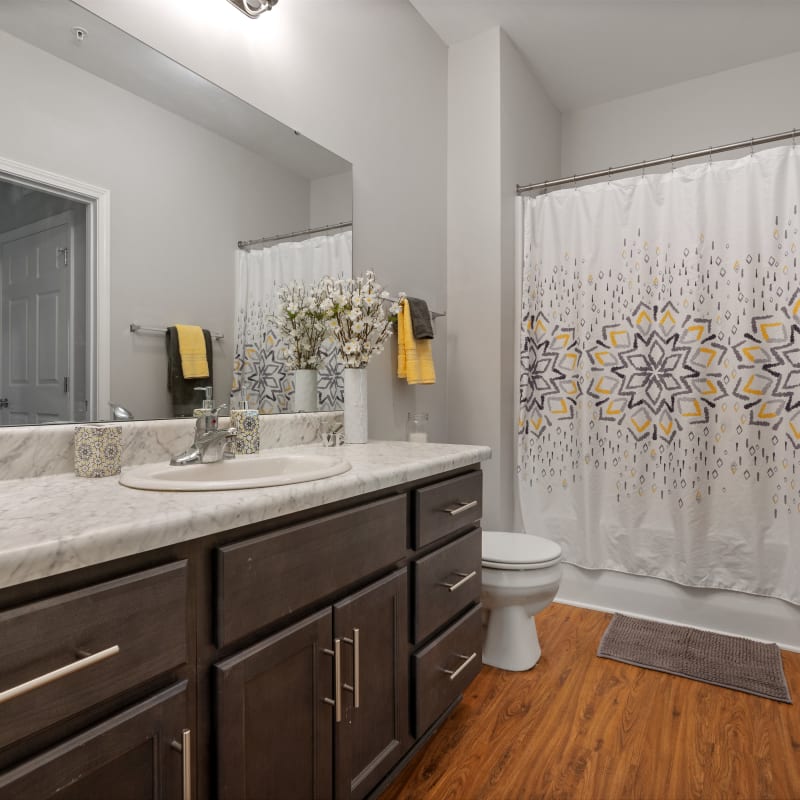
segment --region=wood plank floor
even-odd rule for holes
[[[537,800],[545,798],[575,800],[800,800],[800,654],[783,653],[784,667],[794,706],[596,657],[597,646],[612,615],[554,603],[536,617],[543,656],[531,672],[512,673],[484,667],[455,712],[384,793],[380,800]]]

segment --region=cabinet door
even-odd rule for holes
[[[218,797],[222,800],[249,800],[257,798],[296,800],[315,800],[332,796],[332,709],[325,699],[333,699],[333,659],[329,656],[332,634],[332,612],[328,608],[218,664],[214,667],[217,713]]]
[[[190,795],[190,786],[183,787],[184,766],[191,782],[191,743],[186,753],[182,753],[187,715],[186,680],[170,688],[0,775],[0,800],[19,800],[24,797],[39,800],[87,800],[91,798],[113,798],[117,800],[179,800]]]
[[[405,752],[409,737],[408,714],[408,627],[407,572],[405,568],[336,604],[334,611],[334,636],[341,640],[342,666],[342,682],[348,687],[342,692],[343,706],[342,721],[335,725],[336,796],[342,800],[346,798],[360,799],[373,789]]]

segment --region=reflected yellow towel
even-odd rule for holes
[[[412,323],[407,301],[403,298],[397,322],[398,332],[398,377],[407,379],[408,384],[434,384],[436,379],[432,355],[430,339],[416,340],[413,335]]]
[[[202,327],[190,325],[176,325],[183,377],[188,379],[209,377],[209,372],[204,335]]]

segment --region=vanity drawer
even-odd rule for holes
[[[187,563],[181,561],[43,600],[0,613],[0,641],[3,647],[0,668],[0,748],[64,719],[143,682],[187,663]]]
[[[471,527],[479,520],[482,514],[482,472],[478,470],[465,475],[415,490],[415,502],[416,516],[414,547],[419,549],[451,533]]]
[[[481,528],[476,528],[468,534],[424,557],[414,564],[414,640],[417,644],[471,604],[479,601],[481,584]]]
[[[442,634],[413,656],[416,687],[415,706],[415,736],[420,737],[451,704],[459,697],[480,671],[482,646],[481,607],[476,606]]]
[[[407,541],[407,496],[400,495],[276,531],[235,544],[219,548],[217,563],[217,611],[216,644],[222,646],[303,608],[400,561],[405,557]]]

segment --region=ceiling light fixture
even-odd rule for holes
[[[256,18],[264,12],[272,9],[277,4],[278,0],[229,0],[230,3],[249,17]]]

